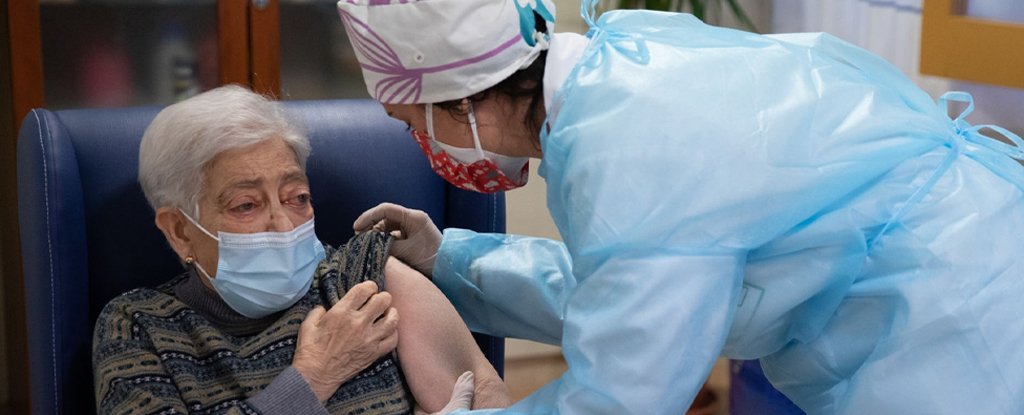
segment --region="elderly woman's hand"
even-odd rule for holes
[[[342,383],[350,379],[378,359],[396,348],[398,339],[398,311],[391,307],[391,295],[386,292],[378,293],[376,284],[370,280],[356,285],[336,304],[329,311],[319,306],[310,311],[300,327],[295,354],[291,365],[306,379],[319,401],[326,401]]]

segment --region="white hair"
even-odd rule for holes
[[[211,161],[219,154],[227,150],[245,147],[272,139],[281,139],[293,150],[300,168],[304,171],[310,151],[309,140],[288,119],[279,103],[237,85],[229,85],[210,90],[161,110],[145,131],[140,145],[138,178],[147,200],[154,210],[167,206],[179,208],[198,220],[198,202],[205,180],[205,171]]]

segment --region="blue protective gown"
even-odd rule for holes
[[[606,12],[591,29],[588,49],[555,96],[541,140],[549,208],[564,241],[446,229],[432,277],[474,331],[561,345],[569,367],[563,376],[510,408],[486,413],[556,414],[683,414],[719,356],[760,360],[770,381],[804,410],[813,414],[1024,414],[1024,325],[1017,316],[1024,310],[1024,170],[1012,157],[1016,149],[989,139],[960,119],[951,120],[944,110],[883,59],[824,34],[762,36],[708,26],[687,15],[639,11]]]

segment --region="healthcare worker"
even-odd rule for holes
[[[1022,149],[988,137],[999,136],[1020,146],[1020,139],[1002,128],[970,126],[963,118],[973,107],[967,94],[952,93],[935,102],[884,60],[825,34],[759,35],[709,26],[688,15],[645,11],[610,11],[595,21],[590,1],[582,9],[590,30],[586,35],[553,34],[554,6],[543,0],[344,0],[337,5],[371,93],[393,117],[408,123],[435,171],[458,187],[483,192],[510,190],[525,183],[528,157],[540,158],[540,174],[548,184],[548,207],[564,241],[446,229],[442,236],[424,213],[386,204],[367,211],[354,224],[358,231],[375,226],[399,230],[406,239],[395,243],[392,253],[431,276],[474,331],[561,345],[569,369],[563,376],[507,409],[487,412],[517,414],[683,414],[719,356],[760,360],[768,379],[802,409],[813,414],[1024,414],[1024,326],[1019,317],[1024,309],[1024,169],[1016,160]]]

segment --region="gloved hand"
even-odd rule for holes
[[[450,400],[448,404],[438,412],[433,414],[429,414],[417,406],[413,415],[445,415],[459,409],[464,409],[469,410],[472,404],[474,389],[474,380],[472,371],[467,371],[460,376],[457,380]]]
[[[353,227],[357,234],[373,229],[377,231],[388,232],[397,238],[393,243],[389,253],[427,276],[431,276],[434,263],[441,243],[442,235],[425,212],[390,203],[383,203],[366,211],[355,220]]]

